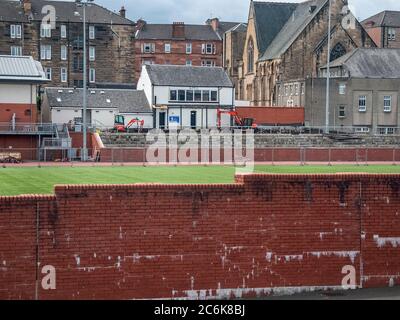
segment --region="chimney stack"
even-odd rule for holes
[[[124,18],[126,18],[126,10],[124,6],[122,6],[120,10],[120,16]]]
[[[136,25],[136,30],[142,30],[146,24],[146,21],[142,19],[138,19],[140,20],[137,20]]]
[[[173,38],[184,38],[185,36],[185,27],[184,22],[174,22],[172,26],[172,34]]]
[[[25,15],[30,15],[32,11],[32,4],[30,0],[23,0],[23,7]]]
[[[213,18],[208,20],[207,19],[207,24],[209,24],[215,32],[217,32],[219,28],[219,19],[217,18]]]

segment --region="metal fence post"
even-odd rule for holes
[[[332,166],[331,153],[332,150],[331,147],[328,147],[328,159],[329,157],[328,162],[328,166]]]

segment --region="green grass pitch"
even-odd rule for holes
[[[0,196],[5,196],[27,194],[49,194],[53,193],[54,184],[121,184],[144,183],[164,183],[175,184],[182,183],[186,184],[201,183],[232,183],[234,180],[235,168],[227,166],[207,166],[153,167],[140,167],[116,166],[112,167],[14,167],[0,168]],[[400,173],[400,166],[394,166],[390,165],[382,166],[375,165],[365,166],[338,165],[336,166],[317,166],[308,165],[304,166],[255,166],[255,173],[279,173],[277,174],[290,173],[298,174],[307,173],[327,173],[350,172],[381,173]]]

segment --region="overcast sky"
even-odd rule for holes
[[[175,21],[183,21],[186,23],[202,23],[209,18],[215,16],[226,21],[247,21],[249,4],[250,0],[96,0],[97,3],[116,11],[123,5],[127,8],[127,17],[135,21],[140,17],[151,23],[171,23]],[[356,17],[362,20],[378,12],[385,10],[400,10],[400,0],[349,0],[349,4]],[[302,2],[302,0],[287,0],[284,2]],[[282,1],[284,0],[270,0],[274,2]]]

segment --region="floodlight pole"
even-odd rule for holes
[[[82,157],[82,161],[86,162],[87,160],[87,59],[86,36],[86,7],[87,3],[82,3],[83,5],[83,46],[84,44],[83,52],[84,50],[83,56],[84,54],[83,63],[83,113],[82,117],[83,121],[83,144]]]
[[[330,113],[329,115],[330,105],[330,61],[331,41],[331,0],[329,0],[329,5],[328,16],[329,14],[328,23],[328,42],[327,47],[328,45],[327,52],[327,65],[326,86],[326,112],[325,131],[328,135],[329,133],[329,119]]]

